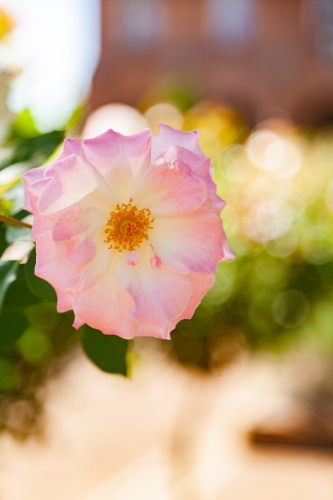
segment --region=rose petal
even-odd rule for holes
[[[54,176],[41,193],[38,203],[38,208],[39,212],[45,215],[52,214],[63,210],[71,206],[79,203],[84,206],[94,206],[103,210],[107,213],[115,203],[111,193],[103,179],[92,167],[77,156],[73,155],[55,164],[55,169]]]
[[[25,192],[24,199],[23,208],[31,212],[37,211],[37,204],[40,194],[51,179],[50,177],[45,178],[43,177],[39,178],[38,179],[36,175],[33,181],[33,176],[28,176],[26,175],[32,171],[30,171],[23,174],[23,179],[25,186]],[[38,168],[33,170],[39,170]],[[39,173],[42,174],[42,172]]]
[[[184,319],[191,319],[196,309],[201,302],[205,294],[211,289],[214,284],[215,280],[215,276],[204,274],[189,273],[187,276],[192,286],[192,293],[190,299],[186,307],[181,316],[177,318],[176,323]]]
[[[68,240],[83,233],[87,233],[92,234],[97,229],[105,225],[107,221],[107,219],[104,213],[98,209],[93,207],[83,208],[76,207],[74,206],[64,211],[58,218],[53,227],[52,234],[54,241]]]
[[[139,250],[134,250],[136,251],[129,252],[127,255],[127,262],[129,265],[133,266],[137,265],[139,258]]]
[[[72,326],[76,329],[78,329],[82,326],[84,325],[84,321],[83,321],[77,316],[75,316],[74,321]]]
[[[145,130],[131,136],[124,136],[109,129],[108,131],[94,139],[87,139],[82,142],[82,147],[85,159],[97,169],[104,178],[108,184],[118,202],[127,202],[131,196],[132,187],[134,178],[148,167],[150,162],[150,152],[152,136],[150,130]]]
[[[43,166],[41,167],[33,168],[24,173],[23,176],[25,183],[25,184],[28,188],[33,184],[39,180],[43,179],[46,167],[47,166]]]
[[[137,323],[130,317],[129,312],[132,306],[132,301],[129,295],[119,288],[115,275],[115,267],[118,260],[114,260],[105,274],[95,285],[86,290],[76,293],[73,302],[74,311],[80,320],[80,323],[84,322],[106,334],[114,334],[126,339],[130,339],[135,336],[137,329]]]
[[[224,257],[223,260],[233,260],[235,259],[235,255],[232,250],[225,236],[225,240],[223,248],[224,253]]]
[[[91,238],[86,238],[82,241],[75,239],[67,243],[66,250],[66,257],[69,262],[74,265],[82,266],[87,264],[95,257],[96,253],[96,249],[93,237],[89,237]]]
[[[74,264],[68,261],[68,241],[62,241],[54,242],[51,231],[48,231],[39,237],[36,244],[37,262],[35,271],[36,275],[44,279],[52,284],[56,291],[83,290],[95,285],[105,274],[110,264],[112,253],[108,250],[108,246],[104,241],[104,234],[100,233],[96,242],[96,256],[89,261],[86,265]]]
[[[56,290],[65,292],[80,282],[79,267],[71,265],[66,258],[66,242],[61,242],[55,243],[52,238],[51,231],[47,231],[40,236],[37,241],[36,246],[37,262],[36,260],[35,274],[41,278],[49,282]]]
[[[185,274],[191,271],[199,273],[204,273],[215,274],[217,265],[224,257],[223,246],[225,237],[222,226],[222,221],[217,215],[204,213],[195,213],[187,216],[168,218],[170,217],[158,218],[154,221],[154,228],[150,234],[150,241],[154,249],[167,267],[176,272]]]
[[[217,187],[212,178],[212,167],[209,159],[204,156],[200,156],[180,146],[171,146],[160,155],[160,157],[164,158],[171,163],[176,160],[182,162],[190,167],[193,173],[197,175],[205,182],[207,189],[207,196],[212,202],[210,207],[210,211],[214,211],[218,216],[225,205],[227,203],[219,197],[216,192]]]
[[[149,208],[154,217],[163,216],[171,216],[187,214],[194,211],[203,204],[206,198],[207,194],[205,183],[198,177],[192,174],[191,169],[186,165],[180,162],[171,165],[162,159],[151,165],[137,183],[133,192],[133,199],[140,209],[144,207]]]
[[[60,155],[52,162],[41,167],[31,169],[25,173],[23,177],[27,179],[27,188],[34,182],[44,177],[54,177],[54,164],[62,160],[73,154],[82,158],[83,159],[82,149],[81,144],[82,141],[74,139],[69,138],[65,138],[62,151]]]
[[[196,154],[205,158],[200,147],[198,143],[198,132],[194,131],[190,132],[185,132],[174,129],[166,125],[159,125],[160,132],[158,136],[153,137],[152,146],[152,161],[156,160],[160,154],[168,148],[172,146],[180,146],[184,148],[194,152]]]
[[[160,257],[155,253],[153,249],[152,249],[151,253],[150,262],[152,268],[154,269],[158,269],[161,267],[162,263],[162,261]]]
[[[47,231],[51,230],[53,225],[53,221],[50,219],[46,217],[42,216],[37,212],[35,212],[34,215],[33,222],[33,226],[30,235],[31,240],[36,242],[41,235]]]
[[[135,336],[146,336],[153,337],[165,340],[169,340],[170,338],[170,330],[174,328],[175,327],[171,327],[168,325],[163,326],[149,325],[145,324],[141,325],[139,323]]]
[[[192,288],[192,293],[189,302],[187,306],[181,315],[175,320],[171,321],[165,326],[166,336],[162,338],[169,339],[170,337],[170,333],[176,326],[179,321],[186,319],[191,319],[196,309],[201,302],[203,297],[212,287],[215,281],[215,277],[210,275],[201,274],[201,275],[194,273],[190,273],[186,276],[191,284]]]
[[[61,313],[67,311],[72,310],[73,306],[73,292],[69,291],[65,292],[58,290],[57,293],[57,311]]]
[[[140,257],[138,265],[134,267],[128,265],[124,258],[120,259],[116,274],[118,278],[120,288],[128,292],[133,301],[133,306],[131,310],[131,316],[141,324],[145,324],[159,326],[164,326],[167,322],[180,316],[185,309],[189,301],[192,289],[187,277],[173,273],[162,265],[159,269],[153,270],[150,264],[150,249],[148,245],[145,250],[140,249]]]
[[[67,138],[65,138],[64,143],[63,150],[57,159],[57,161],[58,161],[67,157],[74,154],[75,155],[81,157],[83,160],[82,145],[82,141],[77,139]]]
[[[77,284],[76,289],[84,290],[89,288],[97,283],[106,273],[111,261],[113,257],[112,252],[108,249],[108,245],[105,241],[105,235],[103,231],[99,233],[99,234],[95,244],[96,248],[96,255],[94,259],[90,261],[87,265],[80,268],[80,282]]]

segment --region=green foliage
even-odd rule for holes
[[[83,349],[87,356],[102,370],[109,373],[115,373],[125,375],[127,374],[126,356],[128,341],[117,336],[111,335],[104,335],[98,330],[92,328],[85,324],[80,330],[80,338]]]
[[[11,132],[12,136],[16,137],[27,138],[35,137],[40,135],[40,133],[36,126],[32,115],[29,109],[25,109],[19,113],[16,117],[15,121],[11,124]]]
[[[180,110],[185,111],[189,109],[196,103],[197,99],[197,93],[192,90],[185,87],[181,85],[175,85],[169,87],[165,93],[167,99],[173,102]]]
[[[19,309],[24,309],[37,303],[42,300],[32,293],[28,287],[25,276],[25,264],[19,265],[16,279],[10,285],[5,296],[4,301],[4,305],[10,308]]]
[[[5,393],[15,393],[19,389],[20,383],[20,377],[14,363],[5,358],[0,358],[0,392]]]
[[[39,365],[46,361],[50,357],[52,353],[52,346],[47,336],[43,331],[33,327],[29,327],[19,339],[17,343],[18,350],[26,361],[34,365]]]
[[[0,317],[0,350],[6,349],[14,344],[21,336],[28,326],[28,322],[25,314],[20,311],[14,311],[3,307]]]
[[[43,301],[26,309],[26,314],[29,320],[30,325],[38,329],[45,330],[49,330],[54,328],[60,320],[60,316],[56,309],[55,304],[47,301]]]
[[[0,255],[1,257],[3,253],[7,246],[7,244],[5,236],[5,229],[4,225],[0,223]]]
[[[25,276],[28,287],[33,294],[37,297],[41,299],[46,299],[55,302],[56,300],[56,294],[54,290],[51,285],[44,280],[36,276],[34,272],[36,263],[36,253],[34,249],[30,254],[27,264],[25,266]]]
[[[1,199],[0,197],[0,215],[7,216],[9,216],[11,212],[12,206],[13,204],[11,200]]]
[[[83,104],[79,104],[74,110],[72,114],[67,122],[66,126],[67,130],[72,131],[70,130],[75,130],[79,125],[83,121],[86,109],[84,105]]]
[[[64,139],[64,131],[54,131],[35,137],[16,137],[9,141],[2,149],[0,164],[0,170],[16,163],[28,162],[27,169],[36,166],[42,165],[48,157],[52,154],[55,149]]]
[[[15,279],[17,274],[19,263],[18,261],[4,261],[0,263],[0,312],[2,307],[2,306],[6,292],[10,285]]]

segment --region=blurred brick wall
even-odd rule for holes
[[[93,109],[103,104],[116,101],[136,105],[153,85],[167,77],[176,77],[185,84],[196,88],[202,98],[215,100],[235,106],[245,113],[250,122],[254,122],[262,115],[279,113],[279,109],[285,109],[296,122],[319,124],[333,118],[332,86],[333,82],[333,53],[331,58],[324,55],[317,43],[321,26],[312,0],[246,0],[253,12],[248,35],[238,43],[229,43],[211,30],[207,18],[208,0],[160,0],[159,15],[163,17],[160,34],[145,41],[143,46],[127,39],[131,32],[125,30],[124,6],[128,0],[102,0],[102,56],[94,78],[90,105]],[[229,11],[234,3],[229,0]]]

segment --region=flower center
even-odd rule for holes
[[[113,249],[122,252],[123,250],[132,251],[137,249],[144,240],[148,240],[148,230],[152,228],[151,224],[155,220],[150,218],[150,210],[146,208],[139,210],[136,205],[132,205],[132,197],[127,204],[117,205],[115,211],[110,212],[110,217],[106,226],[105,233],[107,233],[107,237],[104,241],[109,244],[109,249]]]

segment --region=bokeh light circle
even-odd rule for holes
[[[124,135],[129,135],[134,134],[148,127],[148,123],[144,116],[137,110],[129,105],[118,103],[114,103],[105,105],[97,109],[90,114],[87,120],[82,133],[82,138],[85,139],[93,138],[105,132],[106,130],[111,129]]]
[[[276,323],[286,328],[295,328],[301,326],[306,321],[309,311],[309,301],[304,293],[295,289],[280,292],[275,298],[272,305],[272,314]]]

